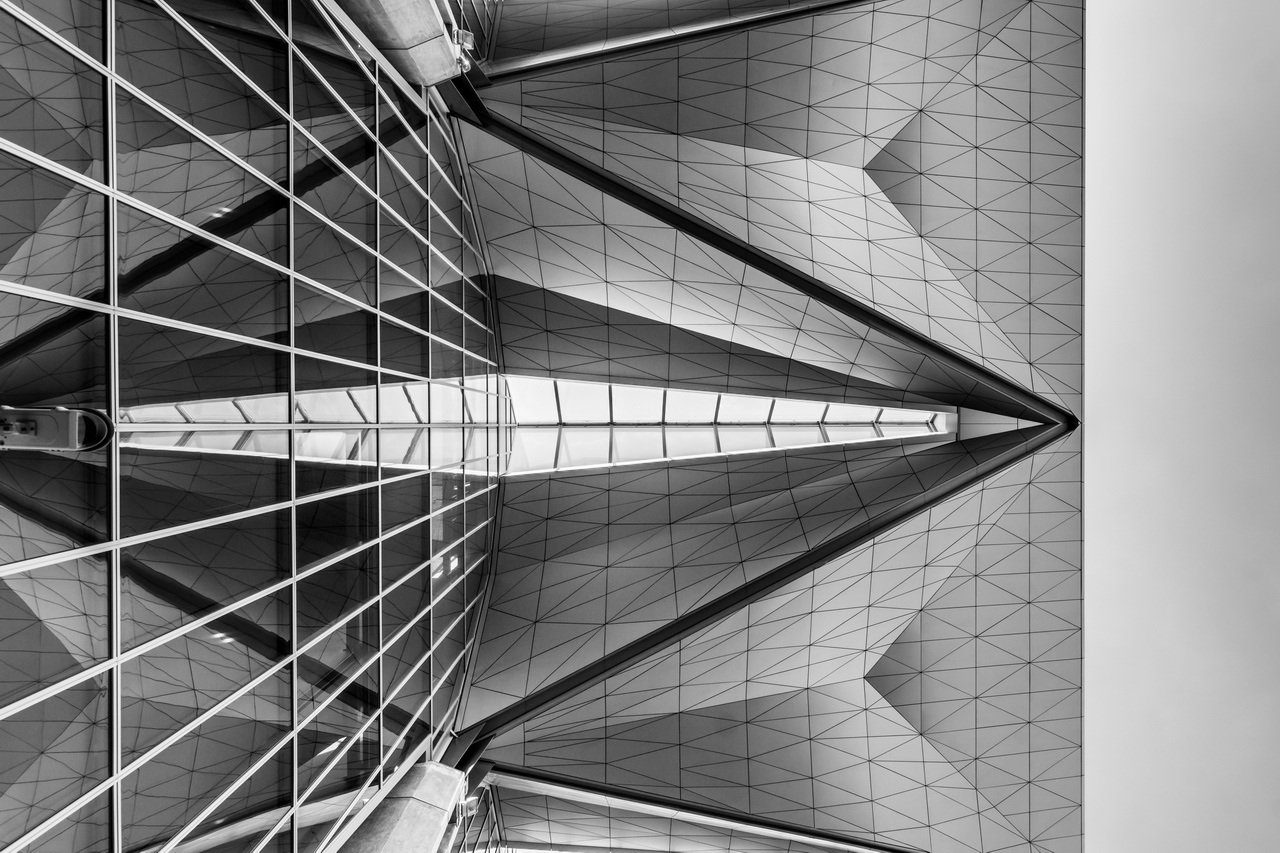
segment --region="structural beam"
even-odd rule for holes
[[[488,84],[493,85],[550,74],[611,60],[626,58],[651,51],[713,36],[722,36],[752,28],[869,4],[872,0],[800,0],[775,9],[754,10],[685,25],[654,30],[645,33],[542,52],[526,57],[485,63],[482,68]],[[499,19],[498,31],[490,37],[500,45],[501,24]]]

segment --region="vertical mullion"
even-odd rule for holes
[[[105,294],[107,304],[105,362],[107,377],[107,398],[108,414],[112,424],[119,424],[120,382],[117,309],[118,303],[118,203],[112,194],[105,199],[106,220],[104,227]],[[104,79],[104,149],[103,182],[113,190],[118,184],[117,167],[116,88],[114,77],[116,66],[115,8],[113,0],[107,0],[103,7],[103,61],[109,72]],[[108,685],[110,723],[109,728],[110,774],[117,779],[122,770],[122,690],[120,665],[111,666]],[[121,598],[120,549],[114,546],[109,553],[108,638],[110,659],[118,662],[121,651]],[[120,435],[116,432],[108,446],[107,476],[108,488],[108,537],[117,543],[121,534],[120,513]],[[112,850],[124,850],[121,785],[118,781],[111,786],[109,807]]]
[[[382,712],[385,689],[385,661],[383,613],[383,559],[382,442],[381,427],[374,428],[376,457],[375,462],[374,516],[377,524],[378,543],[375,554],[376,564],[374,568],[377,602],[373,621],[376,634],[375,647],[379,649],[374,669],[376,680],[375,693],[378,699],[371,712],[379,718],[375,721],[377,742],[377,765],[374,772],[380,786],[385,783],[385,729]],[[375,391],[375,421],[382,424],[382,327],[381,273],[382,225],[385,215],[382,209],[382,171],[391,154],[377,137],[382,125],[383,99],[378,81],[380,68],[374,65],[373,129],[375,138],[374,149],[374,191],[379,203],[375,205],[374,249],[375,253],[373,299],[377,314],[374,332],[375,342],[375,363],[378,369]]]
[[[288,117],[286,138],[287,166],[286,189],[289,199],[287,219],[287,261],[289,268],[287,299],[287,339],[290,349],[288,356],[288,423],[293,424],[296,416],[297,372],[295,320],[296,316],[296,224],[295,181],[297,153],[295,68],[297,61],[292,40],[294,0],[284,0],[286,101]],[[298,512],[297,508],[296,429],[288,429],[289,453],[290,498],[289,521],[290,531],[288,556],[291,581],[290,598],[290,653],[294,657],[290,667],[291,787],[291,814],[287,817],[290,839],[288,851],[297,851],[298,844],[299,757],[300,753],[298,683],[298,583]]]

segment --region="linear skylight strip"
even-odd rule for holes
[[[924,424],[948,413],[938,409],[907,409],[756,395],[734,394],[670,388],[535,377],[503,375],[503,380],[512,404],[515,425],[570,425],[777,424]]]
[[[955,431],[944,415],[940,421],[910,424],[874,423],[850,424],[734,424],[644,426],[518,426],[511,429],[511,449],[502,473],[509,476],[656,463],[838,445],[884,446],[906,443],[954,441]]]

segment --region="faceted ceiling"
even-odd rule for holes
[[[962,425],[956,440],[939,444],[848,445],[505,478],[492,581],[462,721],[474,755],[494,764],[493,801],[509,848],[782,849],[863,844],[934,851],[1080,851],[1080,548],[1082,12],[1079,4],[1020,0],[929,0],[835,4],[614,2],[505,4],[462,136],[489,259],[504,372],[514,374],[887,406],[955,409]],[[732,822],[750,843],[703,838],[702,846],[675,846],[673,823],[634,817],[655,804]],[[523,774],[560,785],[557,796],[509,783]],[[607,794],[609,807],[564,793],[576,790]]]

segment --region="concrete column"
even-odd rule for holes
[[[337,0],[338,4],[353,20],[395,67],[411,82],[430,86],[462,74],[462,54],[447,29],[444,18],[434,0]]]
[[[436,762],[428,762],[412,768],[340,849],[339,853],[436,853],[445,835],[456,806],[465,791],[466,776],[463,772]]]

